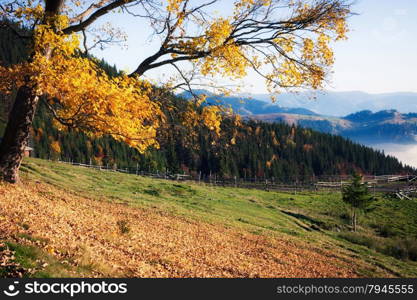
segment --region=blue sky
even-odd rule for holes
[[[334,67],[333,88],[338,91],[359,90],[374,93],[404,91],[412,91],[417,92],[417,1],[413,0],[358,0],[352,9],[359,14],[350,18],[351,31],[347,42],[337,43],[335,47],[336,63]]]
[[[417,92],[417,0],[356,0],[352,10],[359,15],[352,16],[349,21],[351,31],[348,40],[336,43],[334,48],[336,60],[330,84],[326,89],[337,91],[361,91],[373,93],[400,92]],[[128,35],[128,49],[121,49],[118,45],[104,51],[95,51],[94,54],[105,59],[119,68],[132,71],[137,67],[138,63],[157,48],[158,43],[147,39],[150,33],[147,29],[146,25],[131,17],[115,14],[108,19],[122,28]],[[247,92],[260,93],[265,92],[263,81],[251,75],[246,78]],[[150,75],[158,80],[170,71],[159,69]],[[222,0],[226,3],[231,0]]]

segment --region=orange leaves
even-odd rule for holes
[[[61,147],[59,141],[53,141],[50,146],[53,152],[57,153],[57,154],[61,153]]]
[[[177,42],[171,45],[179,48],[183,52],[189,54],[203,51],[209,53],[211,53],[200,60],[195,61],[195,65],[202,75],[207,76],[217,76],[230,77],[234,79],[242,78],[247,74],[247,70],[250,64],[245,57],[244,48],[236,45],[235,40],[230,38],[233,28],[230,18],[224,18],[220,17],[215,19],[209,23],[203,24],[204,30],[204,34],[200,36],[195,37],[184,40],[181,38],[176,38]],[[177,54],[172,54],[173,58],[177,57]]]
[[[335,254],[323,249],[319,251],[311,246],[281,234],[268,236],[250,233],[242,227],[228,229],[220,224],[215,225],[182,216],[176,216],[166,211],[114,203],[99,195],[103,201],[98,201],[41,183],[26,182],[25,186],[15,186],[0,184],[0,217],[0,236],[21,243],[42,247],[45,251],[60,260],[75,266],[87,265],[92,268],[94,276],[107,277],[296,277],[355,277],[348,262],[338,259]],[[120,220],[126,220],[130,230],[122,235],[120,228]],[[25,236],[33,237],[30,241]],[[22,223],[28,224],[24,229]]]
[[[312,61],[314,58],[314,44],[313,40],[309,38],[305,38],[303,41],[303,50],[302,48],[303,55],[303,59],[308,61]]]
[[[125,76],[121,78],[110,78],[106,75],[99,72],[90,60],[78,58],[58,61],[53,57],[47,72],[54,73],[48,76],[48,81],[39,80],[38,84],[40,89],[52,99],[57,98],[61,107],[57,112],[59,118],[68,121],[70,126],[83,129],[97,136],[104,134],[110,134],[116,139],[123,141],[143,152],[149,146],[156,145],[156,130],[162,118],[162,113],[156,103],[151,101],[148,95],[150,87],[144,82]]]
[[[16,262],[15,251],[11,251],[8,246],[8,245],[0,241],[0,269],[2,272],[2,278],[19,278],[26,277],[31,274],[31,270],[23,268],[20,263]]]
[[[0,93],[9,94],[15,89],[20,86],[24,84],[23,79],[22,73],[23,75],[26,70],[26,64],[22,64],[18,65],[14,65],[10,67],[4,67],[0,64]]]
[[[35,5],[37,6],[33,6],[21,7],[17,8],[14,14],[17,18],[22,19],[28,20],[35,19],[39,20],[43,17],[44,13],[44,11],[43,7],[39,4]]]
[[[196,134],[195,130],[197,130],[200,125],[204,126],[215,133],[218,137],[220,135],[221,125],[223,118],[222,114],[223,112],[222,108],[218,106],[207,106],[201,107],[202,102],[196,104],[196,106],[190,104],[185,110],[180,113],[182,125],[188,129],[190,134]]]
[[[213,50],[211,55],[205,58],[202,64],[201,69],[201,73],[204,75],[209,75],[213,76],[220,75],[231,78],[236,79],[241,78],[247,75],[247,70],[250,64],[242,51],[242,48],[235,45],[231,43],[223,46],[220,46]]]
[[[327,35],[323,33],[321,33],[318,38],[317,41],[317,50],[320,56],[321,62],[325,65],[331,65],[334,63],[333,52],[329,45],[331,38]]]
[[[287,53],[290,53],[294,51],[295,44],[294,39],[294,37],[281,37],[274,39],[274,42],[280,47]]]
[[[175,0],[166,0],[153,3],[133,1],[137,6],[142,6],[144,18],[150,20],[149,26],[155,30],[155,34],[164,36],[160,51],[157,56],[160,66],[188,60],[191,71],[182,66],[180,73],[200,73],[204,76],[225,77],[235,80],[245,77],[251,68],[265,81],[269,91],[278,93],[287,88],[321,88],[326,75],[334,62],[331,42],[346,38],[348,30],[346,19],[350,13],[348,4],[343,0],[313,1],[296,0],[291,1],[253,0],[243,0],[227,1],[229,6],[218,16],[213,17],[214,1],[202,4],[197,1]],[[75,38],[48,34],[46,26],[37,26],[42,42],[47,47],[43,47],[43,56],[53,49],[58,49],[69,57],[72,49],[77,48]],[[68,18],[80,7],[86,6],[88,1],[71,0],[72,4],[66,5],[62,15],[55,16],[45,22],[58,32],[71,25],[76,26],[79,18]],[[23,7],[14,12],[14,18],[31,19],[33,25],[43,15],[41,1],[28,1],[27,7]],[[106,25],[94,35],[96,40],[100,40],[99,35],[104,34],[112,40],[126,40],[125,35],[111,27]],[[96,5],[92,5],[87,11],[101,8],[108,1],[101,1]],[[150,69],[150,65],[145,63],[137,74],[142,75]],[[155,17],[151,14],[158,11]],[[178,83],[170,86],[178,87]]]
[[[167,0],[167,8],[166,6],[167,11],[171,12],[172,13],[178,12],[181,4],[182,2],[183,4],[184,0]]]
[[[157,129],[164,118],[158,104],[152,101],[149,96],[152,88],[148,82],[125,76],[112,78],[108,76],[95,65],[90,59],[79,57],[76,53],[78,46],[78,38],[74,35],[68,36],[55,33],[47,26],[39,26],[36,31],[33,62],[16,65],[2,72],[0,77],[4,87],[9,90],[15,85],[23,85],[23,76],[30,76],[31,82],[36,88],[39,94],[47,97],[50,106],[55,112],[55,117],[60,121],[55,124],[61,129],[68,127],[77,128],[95,136],[106,134],[111,135],[118,140],[123,141],[142,152],[151,146],[157,147],[156,134]]]
[[[208,45],[210,49],[213,49],[220,46],[224,45],[232,30],[232,27],[230,23],[230,20],[222,18],[220,18],[211,23],[211,24],[208,30],[206,31],[205,36],[206,40],[208,41]]]
[[[246,76],[250,70],[264,81],[271,94],[280,93],[284,89],[296,91],[302,88],[322,88],[325,78],[334,62],[332,42],[346,37],[347,30],[346,19],[349,14],[349,6],[343,0],[321,1],[300,1],[242,0],[230,1],[230,15],[213,16],[211,2],[198,6],[198,1],[168,0],[150,4],[152,8],[147,10],[147,1],[142,3],[145,15],[158,11],[155,16],[147,15],[152,22],[148,25],[161,35],[165,35],[160,50],[151,57],[150,63],[145,59],[136,72],[141,75],[151,69],[170,64],[178,70],[178,76],[167,81],[163,88],[176,89],[184,86],[184,80],[189,87],[197,81],[200,86],[207,85],[217,90],[221,79],[239,80]],[[123,141],[143,152],[150,146],[157,147],[156,131],[165,120],[160,105],[149,96],[152,89],[148,82],[125,76],[110,78],[96,67],[95,63],[80,56],[78,36],[65,34],[70,24],[77,27],[74,20],[65,15],[58,15],[47,19],[44,25],[35,26],[34,56],[33,61],[8,68],[0,67],[0,91],[9,91],[24,84],[23,78],[29,79],[40,95],[45,95],[61,124],[60,128],[69,127],[80,128],[88,133],[97,135],[108,134],[119,140]],[[207,127],[219,134],[220,113],[206,109],[201,112],[186,112],[183,123],[193,126],[204,118]],[[39,2],[30,2],[27,8],[16,11],[16,17],[37,19],[43,12]],[[113,39],[126,39],[121,33],[106,24],[101,32]],[[85,1],[72,0],[72,7],[85,6]],[[67,7],[62,13],[71,15]],[[165,24],[161,29],[158,24]]]
[[[188,53],[203,51],[210,53],[194,64],[203,76],[222,77],[230,79],[239,79],[245,76],[250,68],[265,79],[268,90],[272,93],[280,93],[284,89],[312,88],[317,89],[322,87],[326,75],[334,62],[334,57],[331,45],[333,41],[346,38],[347,29],[346,18],[350,12],[342,2],[316,3],[307,4],[303,1],[294,1],[284,7],[289,10],[291,17],[276,23],[284,25],[276,26],[271,20],[277,16],[268,15],[268,9],[278,9],[273,1],[255,0],[241,0],[234,3],[234,14],[230,17],[222,17],[216,18],[210,22],[203,23],[205,33],[197,37],[181,40],[177,45],[183,45]],[[265,13],[268,17],[259,22],[251,20],[257,17],[250,14],[253,9],[260,15]],[[248,32],[256,32],[252,37]]]
[[[220,75],[237,79],[245,76],[250,63],[245,59],[244,55],[243,48],[236,45],[230,37],[233,28],[229,19],[219,18],[210,24],[209,28],[206,31],[200,47],[206,51],[210,51],[212,53],[201,62],[201,67],[200,72],[205,76],[209,75],[213,76]]]
[[[206,127],[213,131],[218,135],[220,135],[220,127],[222,118],[221,115],[221,109],[217,106],[207,106],[203,108],[203,109],[202,115],[203,121]]]

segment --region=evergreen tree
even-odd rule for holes
[[[31,134],[36,157],[47,159],[53,158],[82,163],[91,163],[126,169],[144,171],[179,173],[201,174],[203,178],[211,174],[223,179],[264,177],[279,182],[289,183],[294,181],[309,182],[313,176],[349,174],[356,170],[371,175],[416,173],[415,169],[401,164],[396,158],[386,155],[382,152],[360,145],[344,138],[282,123],[268,123],[252,121],[245,121],[237,127],[233,119],[226,118],[222,125],[222,133],[220,137],[214,136],[204,125],[192,130],[183,125],[184,119],[183,114],[190,101],[155,88],[159,101],[164,101],[164,107],[170,107],[166,114],[170,121],[158,131],[159,149],[151,148],[143,155],[121,142],[116,141],[110,136],[95,138],[76,131],[58,131],[53,125],[52,117],[47,109],[42,104],[38,107]],[[0,27],[0,63],[6,65],[13,64],[23,60],[28,55],[25,45],[11,34],[6,27]],[[120,72],[102,60],[98,63],[109,76],[118,76]],[[7,107],[11,104],[3,101],[0,106],[5,111],[0,119],[0,137],[7,118]],[[50,146],[54,142],[55,149],[60,149],[59,153]]]
[[[375,199],[370,194],[368,189],[367,184],[362,182],[363,177],[355,172],[354,174],[351,183],[342,189],[342,197],[343,201],[351,206],[352,210],[352,223],[353,231],[356,231],[357,227],[357,210],[366,210]]]

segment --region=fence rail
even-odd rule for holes
[[[62,163],[105,171],[125,173],[160,179],[180,181],[191,181],[204,184],[227,187],[234,187],[272,191],[281,191],[297,193],[296,192],[326,190],[339,190],[345,185],[349,184],[351,176],[347,175],[325,175],[312,177],[310,181],[300,181],[296,180],[285,182],[279,181],[274,178],[237,178],[236,176],[232,178],[222,178],[214,174],[203,176],[201,172],[196,175],[161,172],[156,173],[143,171],[138,168],[112,168],[107,166],[103,166],[66,161],[57,161]],[[394,174],[392,175],[383,175],[373,176],[367,175],[362,178],[374,192],[388,192],[393,193],[399,198],[404,199],[417,194],[417,175],[402,175]]]

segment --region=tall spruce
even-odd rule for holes
[[[357,216],[358,210],[365,210],[376,200],[370,193],[366,182],[363,182],[363,177],[357,173],[354,173],[351,183],[342,189],[342,198],[344,202],[350,205],[351,209],[351,214],[352,228],[356,233],[357,227]]]

